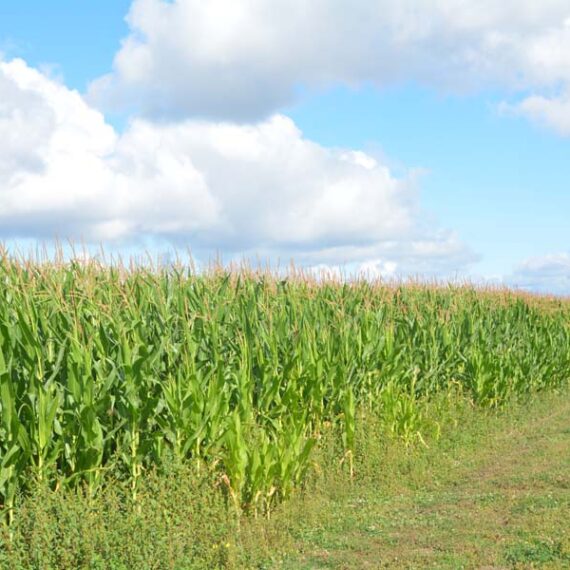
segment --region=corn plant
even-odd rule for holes
[[[359,418],[370,413],[380,418],[389,433],[411,445],[422,440],[425,421],[422,400],[459,393],[479,406],[500,407],[512,397],[566,385],[570,374],[570,301],[509,291],[418,284],[392,285],[367,280],[339,281],[312,278],[294,270],[286,277],[244,269],[233,271],[217,268],[198,274],[186,268],[112,264],[16,260],[4,253],[0,259],[0,503],[6,523],[13,519],[15,498],[39,485],[82,487],[93,497],[107,475],[128,481],[135,504],[145,470],[166,468],[169,460],[212,472],[238,512],[266,513],[302,485],[312,450],[324,429],[335,428],[351,476]]]

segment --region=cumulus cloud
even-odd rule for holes
[[[297,86],[321,87],[333,84],[358,85],[369,82],[379,85],[410,80],[448,90],[478,89],[487,86],[500,86],[515,90],[552,88],[570,84],[570,6],[566,0],[431,0],[408,2],[389,0],[312,0],[208,0],[134,0],[127,18],[130,30],[115,58],[113,72],[95,81],[90,89],[90,97],[104,106],[137,110],[151,117],[197,116],[244,121],[266,117],[292,101]]]
[[[437,228],[422,211],[414,174],[399,179],[373,157],[354,150],[325,148],[306,139],[291,120],[279,114],[251,125],[191,120],[162,125],[138,118],[119,134],[75,92],[26,65],[22,60],[0,63],[0,238],[69,238],[133,243],[154,239],[205,253],[217,251],[233,256],[257,255],[286,259],[293,256],[303,264],[359,262],[371,261],[404,270],[425,266],[453,271],[474,260],[474,256],[453,233]]]
[[[508,283],[517,287],[534,291],[541,291],[547,293],[570,295],[570,253],[559,253],[557,254],[551,254],[539,257],[535,257],[524,260],[507,280]]]
[[[100,113],[90,108],[79,94],[48,78],[19,60],[8,63],[0,62],[0,225],[3,237],[54,236],[96,239],[121,238],[137,232],[157,232],[169,226],[180,231],[191,231],[211,222],[216,213],[216,206],[201,173],[184,157],[154,149],[142,138],[138,141],[117,134]]]

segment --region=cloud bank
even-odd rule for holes
[[[561,113],[568,133],[570,80],[570,5],[567,0],[427,0],[418,3],[389,0],[311,0],[242,0],[134,0],[127,18],[130,31],[115,59],[112,73],[92,83],[89,98],[106,108],[133,110],[153,118],[205,117],[217,120],[248,121],[264,119],[293,101],[298,85],[319,88],[335,84],[355,86],[372,83],[379,86],[413,80],[448,92],[498,87],[516,92],[531,91],[531,97],[514,105],[522,113],[556,127]]]
[[[533,291],[570,295],[570,253],[558,253],[543,256],[530,258],[525,260],[519,265],[511,276],[507,279],[507,283],[514,286]]]
[[[26,65],[22,60],[0,63],[0,238],[51,238],[56,235],[95,242],[136,243],[146,239],[187,247],[205,255],[219,250],[231,256],[256,255],[287,259],[292,256],[302,264],[371,263],[397,273],[444,273],[463,269],[476,258],[454,233],[441,229],[422,211],[414,173],[399,179],[373,157],[351,149],[328,149],[306,139],[290,119],[278,114],[250,125],[192,120],[163,124],[136,118],[119,134],[80,95]]]
[[[279,111],[294,101],[298,88],[323,89],[333,85],[386,85],[412,81],[450,93],[499,87],[509,100],[504,108],[570,136],[570,6],[566,0],[428,0],[410,3],[391,0],[313,0],[247,0],[134,0],[127,18],[130,29],[108,75],[94,81],[85,97],[19,61],[0,61],[0,239],[67,237],[120,244],[160,243],[187,247],[203,257],[219,251],[230,257],[253,256],[296,260],[306,266],[337,268],[342,264],[375,275],[436,275],[442,278],[465,270],[477,258],[454,232],[439,227],[421,207],[415,173],[397,178],[381,160],[353,149],[329,149],[306,139],[296,125]],[[565,254],[524,261],[510,278],[513,284],[536,289],[569,288]],[[102,113],[115,109],[135,117],[121,133],[112,127]]]

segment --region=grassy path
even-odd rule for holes
[[[290,536],[289,553],[275,566],[291,569],[333,568],[337,569],[396,568],[570,568],[570,399],[566,396],[548,396],[507,416],[475,417],[473,423],[462,432],[411,460],[408,468],[403,463],[398,472],[374,482],[374,478],[367,484],[330,492],[328,497],[318,497],[293,507],[287,515]]]

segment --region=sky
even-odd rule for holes
[[[409,276],[497,283],[537,291],[570,294],[570,6],[566,0],[419,0],[404,3],[396,0],[170,0],[4,0],[0,5],[0,239],[11,249],[68,239],[121,252],[190,250],[200,263],[220,254],[224,260],[259,259],[333,271],[358,272],[389,278]]]

